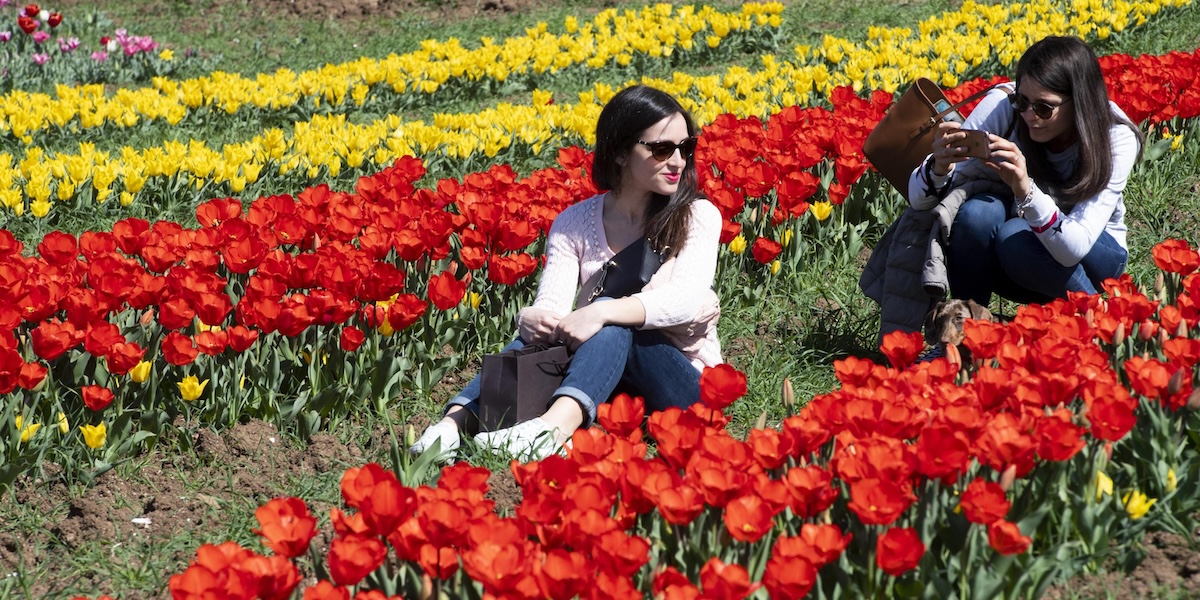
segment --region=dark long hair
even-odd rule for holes
[[[597,121],[592,180],[600,190],[620,190],[623,167],[617,160],[627,156],[647,128],[676,113],[683,115],[689,136],[696,136],[699,132],[692,118],[674,97],[660,90],[642,85],[635,85],[618,92],[604,107]],[[660,194],[653,194],[643,231],[653,247],[665,253],[667,257],[675,255],[686,241],[691,217],[690,204],[699,197],[694,155],[688,158],[676,191],[670,197]]]
[[[1106,87],[1097,57],[1090,47],[1078,37],[1049,36],[1038,41],[1023,54],[1017,65],[1016,82],[1018,88],[1026,77],[1049,90],[1071,100],[1074,116],[1073,125],[1079,137],[1079,155],[1075,171],[1065,180],[1058,179],[1051,170],[1044,145],[1031,141],[1026,123],[1017,115],[1016,122],[1019,142],[1031,160],[1027,161],[1028,173],[1034,180],[1047,183],[1057,190],[1060,201],[1067,208],[1097,193],[1107,185],[1112,174],[1111,126],[1120,123],[1130,127],[1138,138],[1139,152],[1145,140],[1139,128],[1132,123],[1115,115],[1110,106]]]

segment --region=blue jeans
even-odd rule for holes
[[[583,427],[589,427],[595,420],[597,403],[607,401],[616,391],[643,397],[648,413],[672,407],[686,408],[699,400],[700,373],[683,354],[660,333],[652,330],[637,330],[620,326],[606,326],[576,349],[562,384],[547,401],[547,406],[559,396],[569,396],[578,402],[584,415]],[[476,375],[460,393],[449,402],[447,406],[460,405],[478,414],[481,375]],[[505,350],[523,347],[527,343],[518,338],[506,346]]]
[[[968,199],[959,210],[952,226],[947,256],[951,297],[962,299],[971,299],[987,307],[993,292],[1014,301],[1024,303],[1045,303],[1057,298],[1066,298],[1067,292],[1078,291],[1094,294],[1105,279],[1120,276],[1124,271],[1129,253],[1108,233],[1103,231],[1086,256],[1076,265],[1068,267],[1057,262],[1037,237],[1024,218],[1008,218],[1013,198],[986,194]]]

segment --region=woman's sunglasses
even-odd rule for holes
[[[1028,98],[1016,93],[1009,94],[1009,101],[1018,113],[1023,113],[1032,108],[1037,117],[1044,120],[1050,119],[1058,108],[1072,99],[1068,98],[1059,104],[1052,104],[1042,101],[1031,102]]]
[[[697,145],[697,137],[690,137],[678,143],[674,143],[669,141],[656,141],[652,142],[642,141],[638,141],[639,144],[647,146],[654,158],[659,161],[665,161],[671,158],[677,148],[684,159],[690,159],[693,155]]]

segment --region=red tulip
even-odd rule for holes
[[[63,18],[62,14],[57,12],[49,14],[47,21],[48,25],[52,28],[57,27],[62,22]]]
[[[330,545],[328,560],[331,578],[339,585],[350,586],[359,583],[362,579],[382,565],[387,553],[387,548],[378,537],[352,534],[343,537],[335,538]]]
[[[924,349],[924,336],[919,332],[905,332],[897,330],[883,336],[880,349],[895,368],[902,369],[914,363]]]
[[[354,352],[365,342],[365,333],[360,329],[353,326],[346,326],[341,332],[339,338],[339,344],[342,350],[349,352]]]
[[[161,349],[164,359],[170,364],[178,366],[186,365],[192,363],[197,357],[199,353],[190,337],[184,335],[177,331],[173,331],[165,335],[161,344]]]
[[[978,478],[969,484],[961,496],[960,505],[964,515],[969,522],[987,525],[1004,518],[1011,507],[1011,503],[1007,499],[1004,491],[999,484]]]
[[[727,564],[714,556],[705,563],[700,572],[700,579],[706,598],[725,600],[740,600],[755,592],[762,585],[758,583],[751,584],[746,568],[737,564]]]
[[[617,436],[628,437],[640,431],[645,413],[644,403],[641,397],[632,397],[625,393],[619,393],[611,401],[600,405],[597,409],[597,420],[604,429]]]
[[[805,598],[817,581],[817,569],[807,561],[799,557],[793,557],[785,558],[773,555],[767,562],[761,583],[767,590],[771,598]]]
[[[429,300],[439,309],[445,311],[457,306],[462,300],[466,292],[469,276],[463,280],[458,280],[451,271],[448,270],[440,274],[432,276],[429,281],[428,292]]]
[[[750,494],[736,498],[725,505],[724,522],[729,533],[735,539],[746,542],[755,542],[762,538],[773,526],[775,513],[758,495]]]
[[[32,3],[24,6],[24,14],[29,17],[36,17],[39,13],[41,9],[37,4]]]
[[[1178,239],[1168,239],[1154,246],[1152,252],[1155,265],[1161,270],[1168,273],[1175,273],[1185,276],[1200,269],[1200,253],[1190,247],[1186,241]]]
[[[316,520],[309,512],[303,500],[294,497],[274,498],[256,510],[255,515],[260,527],[253,531],[264,538],[264,543],[278,555],[293,558],[303,555],[308,549],[311,540],[316,532]]]
[[[755,260],[763,265],[771,263],[781,253],[783,248],[780,243],[766,238],[760,237],[756,239],[751,248],[752,254]]]
[[[880,568],[893,576],[898,577],[916,567],[925,552],[925,547],[916,531],[911,528],[892,528],[878,538],[876,546],[876,561]]]
[[[416,323],[426,311],[428,306],[427,302],[412,294],[402,294],[389,306],[387,318],[389,324],[396,330],[402,330]]]
[[[306,588],[303,595],[302,600],[350,600],[350,593],[348,588],[339,586],[325,580],[321,580],[314,585]]]
[[[109,406],[114,400],[114,395],[111,389],[95,385],[89,385],[82,388],[81,395],[84,404],[90,409],[98,412],[103,410]]]
[[[707,367],[703,370],[700,381],[700,387],[701,399],[707,407],[716,410],[722,410],[746,394],[748,388],[746,376],[730,365],[724,363],[713,367]]]
[[[1002,519],[994,522],[988,527],[988,540],[990,545],[999,553],[1003,555],[1010,555],[1024,553],[1032,543],[1032,538],[1022,535],[1017,525],[1011,522]]]

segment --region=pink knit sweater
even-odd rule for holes
[[[633,296],[641,301],[645,309],[645,319],[642,329],[678,329],[705,317],[716,297],[710,292],[715,277],[722,218],[717,208],[709,200],[700,199],[691,204],[692,215],[689,234],[683,247],[659,272],[668,279],[656,277],[647,288]],[[608,245],[602,219],[604,193],[564,209],[553,223],[548,236],[547,257],[533,306],[564,316],[571,312],[580,286],[591,278],[615,253]],[[704,339],[680,349],[698,370],[722,363],[721,350],[715,327],[710,327]]]

